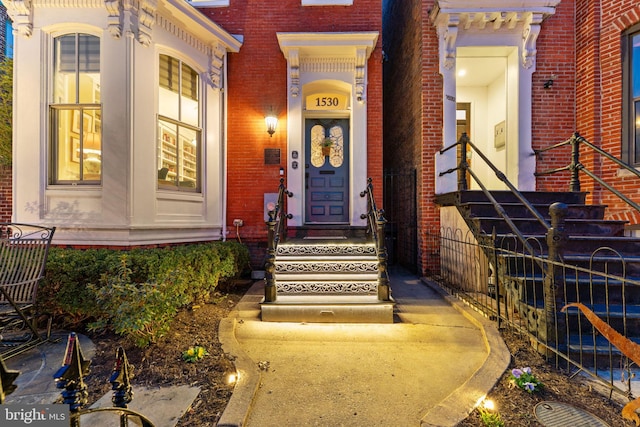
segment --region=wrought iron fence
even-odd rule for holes
[[[590,256],[571,258],[573,265],[563,261],[551,261],[544,254],[542,243],[534,239],[528,241],[535,253],[530,253],[516,236],[506,236],[498,241],[492,236],[482,236],[476,239],[470,230],[444,228],[426,234],[430,244],[440,246],[441,271],[432,278],[448,291],[491,319],[496,321],[499,328],[508,328],[521,332],[557,368],[573,373],[583,372],[600,381],[612,391],[632,398],[632,379],[640,374],[639,357],[618,349],[626,345],[619,340],[628,339],[640,343],[640,283],[631,272],[637,269],[636,260],[630,261],[611,248],[601,247],[593,251]],[[610,338],[601,333],[576,306],[562,308],[573,303],[581,303],[621,336]],[[554,293],[551,297],[553,318],[549,320],[545,313],[545,299],[544,272],[553,272],[552,276]]]

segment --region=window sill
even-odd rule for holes
[[[301,0],[302,6],[349,6],[353,5],[353,0]]]

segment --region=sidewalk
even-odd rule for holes
[[[468,415],[475,405],[493,386],[508,366],[510,356],[494,324],[465,307],[460,302],[441,293],[439,288],[399,270],[390,274],[393,296],[397,302],[395,323],[391,324],[317,324],[261,322],[259,304],[263,294],[263,283],[257,283],[247,292],[230,317],[221,322],[219,337],[225,351],[235,357],[239,379],[231,399],[218,425],[260,427],[291,425],[336,426],[453,426]]]

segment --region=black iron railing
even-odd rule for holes
[[[466,155],[468,147],[472,148],[479,158],[494,172],[496,176],[546,230],[546,238],[548,243],[547,258],[554,261],[560,260],[562,253],[562,244],[567,238],[564,232],[564,218],[566,214],[566,206],[562,204],[553,204],[550,209],[552,223],[550,224],[543,216],[490,160],[477,146],[470,141],[466,133],[463,133],[460,139],[454,144],[440,151],[441,155],[454,147],[460,147],[461,159],[457,167],[440,173],[440,176],[457,171],[458,175],[458,190],[463,191],[467,190],[467,174],[472,178],[492,205],[497,213],[505,222],[524,249],[531,257],[541,253],[535,250],[531,244],[531,240],[524,236],[506,212],[502,206],[495,198],[468,164]],[[553,264],[545,264],[545,298],[548,302],[545,306],[545,316],[548,327],[547,335],[551,340],[555,333],[555,326],[553,322],[557,308],[557,294],[555,290],[554,279],[556,272]],[[498,271],[499,267],[497,258],[491,252],[494,268],[492,272],[499,278]],[[495,241],[495,232],[493,238]]]
[[[265,261],[265,302],[275,302],[277,297],[275,278],[275,269],[276,253],[278,242],[286,240],[287,228],[287,220],[292,218],[291,214],[286,213],[286,201],[287,197],[292,197],[293,193],[286,189],[284,182],[284,178],[281,178],[278,192],[278,196],[276,204],[268,213],[269,218],[266,223],[268,231],[267,242],[267,253]]]
[[[389,284],[388,267],[388,257],[385,242],[385,227],[387,222],[384,216],[384,211],[377,208],[373,192],[372,178],[368,178],[367,187],[359,195],[367,198],[367,213],[361,215],[361,218],[367,220],[367,234],[375,244],[378,262],[378,299],[382,301],[390,301],[391,297]]]
[[[570,163],[563,167],[535,173],[536,176],[550,175],[559,172],[566,171],[570,171],[571,176],[569,184],[570,191],[575,192],[579,192],[581,187],[579,174],[581,172],[589,177],[623,201],[628,205],[640,213],[640,205],[606,182],[580,162],[580,153],[581,147],[587,148],[607,159],[625,170],[636,177],[640,179],[640,172],[631,166],[591,143],[577,133],[574,133],[568,140],[546,148],[534,151],[538,156],[545,152],[558,148],[571,145],[572,150]]]
[[[440,270],[430,278],[449,292],[504,327],[508,327],[521,333],[539,349],[547,352],[547,359],[558,368],[574,373],[582,372],[600,381],[612,391],[632,398],[632,379],[640,377],[640,367],[597,332],[576,309],[555,312],[551,323],[553,339],[548,337],[544,283],[545,271],[553,270],[555,274],[554,283],[558,288],[560,308],[566,304],[578,302],[590,308],[607,323],[613,325],[620,333],[636,342],[640,341],[637,323],[640,313],[637,302],[640,295],[640,280],[628,278],[629,260],[610,247],[600,247],[584,257],[585,267],[574,266],[539,255],[533,256],[520,246],[515,236],[507,235],[497,242],[487,241],[480,244],[471,231],[444,227],[440,230],[426,233],[427,239],[440,248]],[[492,265],[488,253],[494,253],[502,262],[503,269],[498,280],[491,280]],[[531,240],[532,246],[540,243]]]
[[[460,139],[454,144],[440,151],[440,155],[456,147],[460,146],[461,159],[457,167],[440,173],[441,176],[458,171],[458,190],[463,191],[468,190],[467,185],[466,174],[470,175],[487,198],[492,204],[498,215],[505,220],[511,230],[520,240],[524,247],[534,254],[533,249],[529,244],[525,237],[514,224],[507,214],[504,209],[496,200],[467,162],[467,150],[470,146],[474,151],[495,174],[497,178],[505,184],[508,189],[529,211],[539,223],[548,230],[552,227],[537,210],[508,179],[504,173],[498,169],[478,147],[470,141],[466,133],[463,133]]]
[[[87,385],[83,379],[90,373],[91,360],[84,357],[77,334],[71,333],[68,338],[62,365],[54,375],[54,380],[57,388],[61,390],[62,402],[69,407],[69,427],[80,427],[84,416],[100,412],[119,418],[119,427],[126,427],[130,425],[140,425],[144,427],[154,427],[154,423],[147,417],[128,408],[128,404],[133,400],[133,393],[130,380],[133,376],[132,367],[129,363],[122,347],[117,348],[114,367],[109,379],[113,391],[112,402],[114,407],[84,408],[88,401],[88,394]],[[5,397],[15,391],[17,387],[14,382],[21,372],[7,369],[2,357],[0,355],[0,404],[5,403]],[[90,419],[91,423],[95,426],[95,419]],[[110,426],[116,423],[106,421]]]

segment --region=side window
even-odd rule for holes
[[[160,55],[159,66],[159,89],[157,159],[158,171],[158,188],[195,192],[200,191],[201,130],[198,126],[200,113],[199,76],[193,69],[186,64],[172,57],[165,55]]]
[[[640,26],[636,26],[624,36],[623,41],[623,142],[623,157],[630,165],[640,166]]]
[[[100,100],[100,39],[92,35],[77,33],[54,38],[53,100],[50,106],[51,116],[51,183],[56,184],[99,184],[101,180],[102,129],[101,125],[102,111]]]

